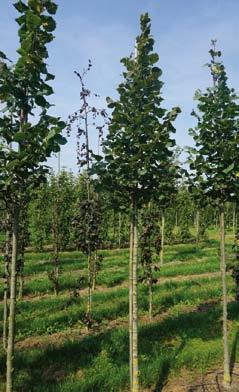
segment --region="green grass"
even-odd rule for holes
[[[54,297],[47,273],[51,267],[49,251],[38,254],[28,253],[26,258],[24,298],[17,305],[17,327],[16,340],[19,345],[16,351],[15,391],[52,392],[127,391],[129,382],[128,367],[128,335],[127,326],[128,304],[128,250],[104,250],[103,268],[97,279],[97,289],[93,295],[93,308],[94,328],[90,334],[85,334],[85,328],[82,322],[86,307],[87,298],[85,289],[75,298],[70,291],[76,286],[78,278],[87,275],[87,259],[79,252],[62,252],[61,257],[62,274],[60,278],[61,290],[58,297]],[[139,315],[141,320],[139,331],[139,347],[140,381],[143,388],[160,391],[164,382],[170,377],[177,377],[180,370],[185,368],[194,375],[204,373],[212,367],[222,365],[221,312],[221,287],[220,276],[209,277],[202,274],[219,271],[218,244],[215,233],[212,231],[212,238],[197,248],[195,244],[165,246],[165,264],[160,271],[158,284],[153,288],[153,307],[154,319],[152,323],[147,323],[148,301],[147,287],[141,284],[139,288]],[[231,356],[237,360],[239,353],[237,342],[237,332],[239,325],[239,305],[232,301],[234,294],[234,282],[228,275],[229,315]],[[0,348],[0,390],[4,390],[4,379],[5,367],[4,354]],[[230,259],[232,237],[227,236],[227,254]],[[198,275],[195,279],[182,280],[188,275]],[[2,321],[3,306],[1,302],[0,311]]]

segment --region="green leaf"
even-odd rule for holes
[[[41,22],[42,22],[40,17],[32,12],[30,11],[29,10],[26,14],[26,22],[29,27],[37,27],[41,26]]]
[[[54,80],[55,79],[55,75],[48,73],[47,72],[45,80],[47,81]]]
[[[64,129],[66,127],[66,123],[63,121],[59,121],[57,124],[57,125],[60,129]]]
[[[22,13],[28,10],[28,7],[20,0],[16,3],[14,4],[13,5],[18,12]]]
[[[42,25],[47,32],[51,32],[55,30],[56,26],[56,23],[52,17],[43,15],[41,18],[42,20]]]
[[[234,169],[235,165],[233,162],[232,164],[225,169],[224,168],[223,173],[228,174],[229,173]]]
[[[47,1],[45,5],[46,9],[48,13],[54,15],[56,13],[58,6],[57,4],[51,1]]]
[[[0,52],[0,58],[4,60],[7,60],[7,58],[5,54],[1,51]]]
[[[41,95],[39,95],[35,97],[35,101],[37,105],[44,108],[44,107],[48,107],[49,104],[48,103],[45,98]]]

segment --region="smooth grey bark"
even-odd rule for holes
[[[137,294],[138,287],[137,280],[138,258],[138,224],[137,207],[135,198],[133,198],[133,213],[132,217],[133,221],[133,231],[134,239],[133,243],[132,266],[132,392],[139,392],[139,382],[138,359],[138,292]]]
[[[8,320],[8,307],[9,285],[9,272],[11,256],[11,244],[12,238],[11,240],[10,220],[10,216],[11,215],[7,214],[6,221],[6,234],[5,245],[4,266],[4,296],[3,301],[4,305],[3,316],[3,347],[6,352],[7,348],[7,338],[8,328],[7,324]]]
[[[132,272],[133,258],[134,238],[133,222],[133,218],[131,216],[130,229],[130,248],[129,269],[129,357],[130,377],[130,390],[132,390],[133,377],[132,368],[132,361],[133,357],[132,350],[132,299],[132,293],[133,291],[132,286],[133,288],[132,281]]]
[[[12,255],[10,275],[10,290],[9,313],[8,338],[7,357],[6,365],[7,369],[6,374],[6,392],[13,392],[13,374],[14,366],[13,368],[14,357],[15,335],[15,326],[16,304],[16,291],[17,269],[18,240],[19,218],[19,210],[17,206],[15,206],[13,212],[12,240]]]
[[[224,210],[224,206],[222,203],[220,206],[220,264],[222,284],[222,294],[223,316],[223,340],[224,362],[223,384],[225,388],[229,388],[231,383],[230,366],[229,352],[228,343],[228,338],[227,315],[227,293],[226,274],[225,251],[225,227]]]

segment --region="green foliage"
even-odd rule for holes
[[[159,189],[167,188],[175,168],[171,159],[173,155],[172,147],[176,144],[170,136],[175,130],[172,124],[180,110],[179,108],[173,108],[170,112],[161,107],[161,89],[163,84],[160,79],[162,71],[156,65],[159,56],[153,52],[154,41],[150,33],[150,17],[146,14],[141,16],[141,33],[136,41],[136,57],[126,57],[121,60],[126,69],[123,73],[124,80],[118,87],[119,98],[116,102],[108,98],[108,106],[113,109],[112,118],[109,127],[109,133],[103,145],[103,149],[105,156],[104,161],[96,159],[95,170],[98,174],[102,183],[106,186],[119,191],[129,200],[133,192],[138,201],[147,201],[153,196],[161,198]]]
[[[141,217],[141,228],[140,243],[141,263],[143,267],[143,273],[139,280],[150,286],[157,283],[158,279],[156,278],[155,273],[158,269],[157,265],[154,262],[154,257],[155,253],[159,254],[161,248],[157,245],[161,242],[161,238],[159,235],[158,219],[158,215],[155,211],[154,206],[148,205],[150,206],[144,208]]]
[[[238,193],[239,185],[237,179],[237,175],[239,167],[239,149],[238,145],[239,107],[237,103],[238,98],[234,90],[228,87],[225,67],[220,61],[221,52],[215,50],[215,43],[213,40],[211,51],[210,49],[211,61],[208,65],[213,79],[213,87],[207,88],[205,93],[198,91],[195,96],[198,101],[198,114],[193,110],[192,115],[196,117],[198,123],[195,129],[190,131],[195,141],[196,147],[192,152],[192,157],[190,167],[193,173],[193,180],[195,184],[199,184],[202,191],[213,203],[221,203],[226,201],[234,196]]]
[[[51,175],[50,179],[49,188],[49,204],[51,216],[51,222],[52,234],[54,230],[57,234],[57,244],[56,244],[58,251],[66,250],[66,247],[70,244],[71,240],[72,232],[72,223],[74,215],[74,206],[76,198],[76,194],[75,181],[73,174],[71,172],[67,172],[63,170],[57,175]]]
[[[178,220],[179,232],[178,234],[181,241],[183,242],[187,241],[192,238],[190,231],[190,226],[191,226],[194,209],[193,203],[189,193],[185,186],[182,186],[178,193],[177,197],[176,198],[176,202],[178,213]]]
[[[56,6],[52,1],[30,1],[26,4],[20,0],[15,3],[15,8],[22,14],[17,20],[19,28],[20,47],[18,51],[19,56],[15,65],[10,67],[5,56],[1,54],[2,62],[0,77],[0,99],[5,108],[0,121],[0,133],[1,137],[0,152],[1,157],[0,164],[0,191],[2,195],[8,195],[7,199],[8,205],[14,197],[14,204],[17,200],[16,190],[23,190],[34,185],[34,181],[41,182],[47,170],[40,166],[52,152],[59,151],[59,146],[67,141],[61,136],[61,132],[65,125],[59,118],[48,115],[47,111],[51,106],[45,98],[53,93],[52,88],[46,82],[50,76],[47,70],[46,61],[49,55],[45,46],[55,38],[49,30],[54,30],[55,23],[52,17],[47,15],[47,12],[54,13]],[[29,118],[34,115],[35,109],[41,110],[37,120],[31,125]],[[38,173],[34,178],[33,173]],[[10,146],[14,143],[14,148]]]
[[[30,203],[28,212],[30,239],[31,243],[37,251],[43,251],[44,247],[48,242],[50,238],[51,230],[51,223],[50,200],[50,191],[48,182],[45,182],[33,191]]]

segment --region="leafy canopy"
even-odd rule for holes
[[[154,41],[150,33],[150,19],[147,13],[142,15],[140,20],[141,32],[136,41],[136,56],[125,57],[121,61],[125,67],[123,74],[124,79],[117,89],[119,94],[118,100],[107,99],[109,108],[113,109],[111,122],[109,128],[109,133],[103,147],[103,151],[105,155],[104,161],[97,155],[95,168],[103,183],[115,190],[117,189],[130,195],[134,194],[137,199],[145,201],[158,191],[159,185],[163,186],[170,181],[170,175],[176,171],[172,161],[174,141],[170,136],[175,130],[172,124],[180,110],[179,108],[173,108],[170,112],[161,107],[162,100],[161,91],[163,84],[160,78],[162,71],[156,65],[159,56],[153,52]]]
[[[61,136],[61,132],[65,127],[65,123],[59,118],[48,115],[48,110],[51,106],[46,97],[52,94],[54,89],[46,82],[55,78],[47,71],[46,61],[48,54],[46,45],[54,39],[53,32],[55,28],[55,22],[52,16],[57,10],[56,4],[50,0],[28,0],[27,2],[17,1],[14,5],[21,15],[16,20],[19,25],[20,48],[18,50],[19,57],[15,65],[10,64],[4,53],[0,52],[0,99],[3,109],[0,119],[0,191],[9,194],[27,186],[32,179],[31,175],[38,172],[40,177],[45,174],[41,165],[52,152],[60,151],[59,145],[63,144],[67,141]],[[29,122],[29,118],[35,115],[34,123]]]
[[[198,112],[194,111],[191,113],[197,120],[197,126],[190,130],[196,144],[196,148],[191,150],[190,167],[192,171],[192,177],[194,184],[197,184],[202,190],[203,194],[209,197],[211,201],[220,202],[220,203],[232,198],[238,193],[239,187],[237,176],[239,165],[239,146],[238,142],[239,120],[239,106],[237,102],[238,98],[234,89],[228,87],[226,71],[224,66],[220,60],[221,52],[215,49],[215,41],[212,41],[212,48],[209,52],[211,56],[211,61],[208,65],[213,79],[213,86],[208,88],[205,93],[197,91],[195,97],[198,101]]]

